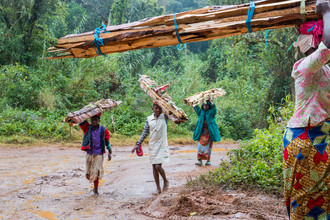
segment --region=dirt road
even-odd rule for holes
[[[238,147],[234,145],[215,145],[212,154],[212,166],[195,167],[196,150],[195,146],[186,146],[170,147],[171,155],[171,162],[163,165],[170,182],[170,189],[161,196],[153,196],[156,189],[153,181],[152,170],[148,156],[138,157],[130,153],[131,147],[113,147],[113,160],[104,162],[105,172],[104,178],[100,182],[99,197],[95,198],[92,193],[92,185],[85,178],[85,153],[77,148],[67,148],[56,145],[44,147],[34,148],[16,148],[0,147],[0,159],[1,163],[0,172],[0,219],[123,219],[148,219],[165,218],[167,209],[172,204],[174,199],[188,179],[199,174],[215,168],[221,160],[226,158],[228,150]],[[243,219],[249,219],[248,215],[242,214]],[[215,216],[216,219],[228,219]],[[229,219],[235,219],[233,214]]]

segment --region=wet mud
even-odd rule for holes
[[[88,219],[184,219],[187,215],[191,218],[205,214],[214,216],[215,211],[205,212],[193,205],[189,206],[189,199],[200,197],[200,195],[195,195],[191,192],[187,192],[187,200],[182,193],[182,188],[189,179],[216,168],[220,161],[227,158],[226,154],[231,149],[237,148],[237,145],[221,145],[214,145],[211,160],[212,166],[196,167],[196,146],[170,146],[171,162],[163,165],[170,182],[169,190],[157,196],[152,195],[156,190],[152,172],[152,168],[148,158],[147,147],[144,147],[145,155],[140,157],[130,153],[131,147],[113,147],[113,157],[111,162],[104,160],[104,177],[100,182],[99,197],[95,197],[92,192],[92,185],[85,178],[85,152],[79,150],[79,146],[67,148],[56,145],[44,147],[8,147],[0,146],[0,159],[1,163],[0,172],[0,219]],[[213,198],[214,206],[218,206],[216,201],[220,198]],[[182,210],[187,205],[186,213]],[[225,211],[231,207],[224,206]],[[216,219],[222,219],[218,214]],[[252,219],[252,215],[245,215]],[[177,204],[182,204],[181,208]],[[189,215],[196,212],[193,216]]]

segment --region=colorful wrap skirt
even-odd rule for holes
[[[209,133],[207,126],[205,127],[204,125],[203,131],[198,142],[198,147],[197,160],[205,160],[210,161],[211,152],[212,152],[213,141],[211,141]]]
[[[287,128],[283,139],[284,147],[283,173],[284,175],[284,185],[285,203],[290,220],[330,220],[330,168],[329,170],[330,159],[328,154],[330,151],[330,138],[329,134],[330,130],[330,121],[328,120],[314,127],[298,128]]]

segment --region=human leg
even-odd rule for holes
[[[93,191],[94,195],[98,196],[99,195],[98,190],[99,184],[99,180],[102,179],[104,172],[103,168],[103,164],[104,156],[102,155],[90,155],[88,156],[90,160],[88,166],[88,175],[86,173],[86,178],[89,177],[88,178],[91,184],[93,181],[94,186]]]
[[[157,189],[157,192],[160,193],[161,193],[161,189],[159,181],[159,173],[156,167],[157,164],[153,164],[153,174]]]
[[[90,176],[91,164],[91,155],[87,154],[86,155],[86,173],[85,175],[87,180],[90,180]]]
[[[330,144],[326,142],[325,136],[329,133],[330,123],[324,122],[323,124],[310,128],[288,128],[284,136],[283,170],[284,182],[284,193],[287,210],[290,219],[293,220],[314,218],[315,219],[326,219],[329,212],[329,199],[330,191],[328,186],[329,180],[328,169],[329,171],[330,160],[327,160],[330,149]]]
[[[98,177],[94,182],[94,190],[93,188],[94,195],[98,196],[99,195],[98,191],[99,179]]]
[[[169,182],[166,176],[166,174],[163,168],[162,169],[162,164],[156,164],[156,168],[158,172],[162,177],[164,181],[163,191],[167,190],[169,186]]]
[[[213,141],[210,141],[208,145],[207,160],[208,161],[204,164],[207,166],[211,165],[210,161],[211,153],[212,153]]]

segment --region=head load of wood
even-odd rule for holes
[[[184,100],[185,104],[194,107],[198,105],[202,104],[206,102],[206,100],[212,100],[215,98],[220,97],[225,95],[227,93],[221,88],[215,88],[213,89],[195,94],[185,99]]]
[[[141,87],[147,94],[149,96],[154,100],[153,102],[160,106],[162,110],[174,123],[179,124],[188,120],[188,118],[184,111],[176,106],[172,99],[167,92],[166,89],[169,85],[168,84],[161,86],[157,86],[155,82],[156,81],[151,80],[149,76],[145,75],[140,75],[139,81]]]
[[[63,121],[69,123],[71,127],[72,126],[80,123],[96,115],[98,115],[103,112],[109,110],[114,107],[117,106],[123,102],[121,101],[117,101],[110,99],[101,99],[101,100],[91,103],[88,105],[79,110],[74,112],[70,112],[67,117],[64,118]]]

